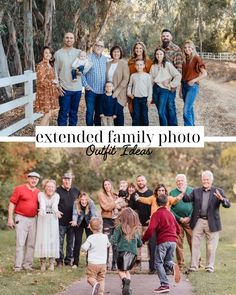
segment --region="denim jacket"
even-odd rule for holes
[[[92,217],[96,216],[95,211],[95,206],[93,200],[90,200],[89,203],[89,210],[88,214],[84,214],[86,213],[82,210],[81,210],[80,214],[78,214],[76,206],[76,202],[74,202],[73,209],[73,215],[72,220],[77,222],[77,225],[80,226],[80,225],[84,218],[85,218],[86,223],[89,225],[89,223]]]

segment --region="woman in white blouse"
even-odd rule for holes
[[[167,115],[167,107],[169,95],[173,89],[177,89],[175,88],[180,84],[181,80],[181,75],[175,67],[171,63],[166,61],[165,52],[160,48],[155,49],[153,64],[151,68],[150,73],[153,83],[153,101],[157,108],[159,116],[160,126],[168,126]]]
[[[112,59],[111,61],[107,63],[106,77],[107,81],[109,81],[113,83],[114,88],[113,93],[113,97],[118,99],[117,100],[117,117],[114,121],[114,125],[117,126],[123,126],[124,124],[124,114],[123,109],[124,107],[127,103],[127,87],[129,80],[129,69],[126,61],[122,59],[123,55],[123,54],[122,50],[120,46],[113,46],[110,51],[110,55]]]

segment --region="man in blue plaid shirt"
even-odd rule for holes
[[[93,53],[89,57],[89,59],[93,65],[89,71],[82,77],[83,85],[85,88],[85,98],[87,110],[86,111],[86,122],[87,126],[101,126],[100,111],[100,102],[105,90],[106,76],[106,68],[107,58],[102,54],[104,49],[104,42],[99,40],[95,42],[93,49]]]

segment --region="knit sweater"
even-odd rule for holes
[[[120,252],[125,252],[123,251],[134,253],[132,254],[137,255],[137,248],[141,247],[142,246],[142,242],[139,235],[135,233],[135,237],[130,241],[127,240],[124,233],[123,233],[121,225],[120,225],[116,228],[115,228],[114,232],[111,238],[111,244],[117,246],[117,251]]]
[[[151,217],[153,213],[157,211],[156,210],[160,207],[157,204],[156,198],[154,195],[150,197],[139,197],[138,202],[140,202],[144,204],[151,205]],[[170,209],[172,205],[176,204],[179,201],[174,198],[170,196],[168,198],[168,202],[166,206],[169,210]]]
[[[172,204],[171,211],[174,215],[177,221],[180,221],[180,218],[188,217],[191,218],[193,207],[191,202],[187,203],[182,200],[180,200],[180,201],[173,205]],[[177,187],[170,192],[170,195],[174,198],[176,198],[181,192]],[[186,192],[187,196],[188,195],[192,192],[193,189],[191,187],[187,187]]]
[[[142,239],[143,243],[144,243],[151,238],[155,230],[157,238],[157,245],[167,242],[175,242],[177,241],[177,237],[180,233],[180,228],[174,216],[167,208],[168,207],[160,207],[152,216],[148,228],[145,233]]]

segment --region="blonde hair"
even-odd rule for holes
[[[89,224],[92,231],[101,231],[102,229],[102,223],[103,223],[101,218],[97,217],[93,217],[90,221],[90,223]]]
[[[46,186],[49,182],[52,182],[54,184],[55,188],[56,191],[56,181],[52,179],[44,179],[42,182],[42,186],[44,190]]]
[[[85,214],[88,214],[89,213],[90,205],[89,207],[90,199],[90,198],[86,192],[82,192],[78,195],[80,196],[76,199],[75,203],[78,214],[80,214],[82,210],[81,203],[81,201],[82,197],[86,197],[87,201],[87,204],[85,208]]]
[[[146,47],[144,43],[140,41],[139,41],[135,43],[133,47],[132,53],[131,60],[136,61],[137,55],[136,57],[135,48],[137,45],[141,45],[141,46],[143,50],[143,58],[144,62],[146,61],[147,57],[147,51]]]
[[[194,45],[193,41],[189,40],[186,40],[183,44],[183,45],[182,49],[184,62],[186,62],[186,54],[184,50],[184,46],[187,44],[189,44],[192,49],[193,49],[192,56],[193,57],[196,55],[198,55],[196,50],[195,43]]]
[[[126,239],[129,241],[131,241],[140,230],[140,226],[141,226],[138,215],[134,210],[129,207],[123,209],[122,210],[117,219],[116,226],[122,225],[121,226],[121,228],[124,234]]]

